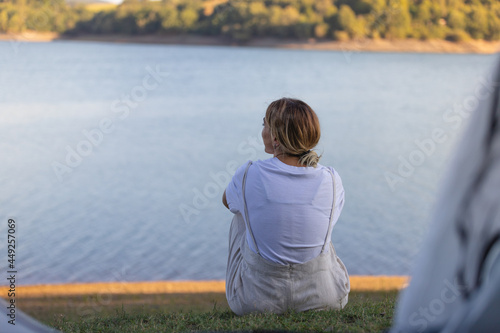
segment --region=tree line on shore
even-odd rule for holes
[[[305,39],[310,38],[342,40],[372,38],[402,39],[406,38],[429,39],[445,39],[453,41],[462,41],[470,39],[500,40],[500,2],[496,0],[288,0],[163,0],[159,1],[125,0],[120,5],[92,11],[86,4],[67,3],[63,0],[0,0],[0,33],[20,33],[24,31],[56,32],[70,34],[115,34],[136,35],[147,34],[166,35],[193,34],[224,37],[241,42],[260,37],[291,38]]]

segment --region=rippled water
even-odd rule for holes
[[[476,55],[400,54],[288,50],[253,48],[107,44],[87,42],[17,43],[0,42],[0,219],[0,237],[7,240],[7,218],[14,217],[17,223],[16,270],[21,284],[99,281],[133,281],[171,279],[224,279],[228,230],[232,215],[220,204],[220,197],[233,169],[247,160],[267,158],[260,140],[261,121],[267,104],[284,95],[304,99],[318,112],[322,126],[322,138],[319,148],[323,153],[322,164],[334,166],[342,177],[346,191],[346,207],[332,234],[336,248],[351,274],[407,274],[424,232],[441,173],[468,112],[459,105],[469,106],[494,60],[494,56]],[[6,241],[2,241],[0,268],[7,267]]]

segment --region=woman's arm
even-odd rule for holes
[[[222,198],[222,202],[227,209],[229,209],[229,208],[226,198],[226,191],[224,191]]]

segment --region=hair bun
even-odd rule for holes
[[[319,160],[321,157],[313,150],[309,150],[303,153],[302,153],[299,159],[299,163],[305,165],[309,167],[317,167],[318,162],[319,164]]]

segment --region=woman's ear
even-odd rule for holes
[[[275,139],[277,138],[273,138],[273,147],[275,151],[279,146],[279,142]]]

